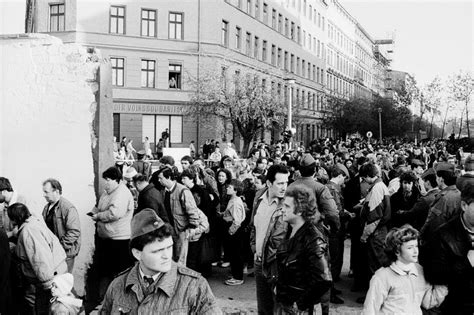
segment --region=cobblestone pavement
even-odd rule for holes
[[[228,315],[233,314],[257,314],[256,290],[254,278],[245,276],[245,283],[240,286],[227,286],[223,283],[231,269],[225,268],[214,267],[213,274],[208,280],[211,287],[224,313]],[[341,297],[346,303],[339,305],[331,304],[330,314],[347,315],[351,315],[360,314],[362,309],[362,305],[355,302],[357,298],[363,295],[363,292],[355,293],[350,291],[352,281],[347,275],[349,268],[349,259],[350,241],[347,240],[345,245],[344,262],[341,280],[336,283],[336,288],[342,291]],[[319,305],[315,307],[316,314],[321,314],[321,309]]]

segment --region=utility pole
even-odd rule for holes
[[[382,144],[382,125],[381,116],[382,110],[379,106],[378,110],[379,126],[379,133],[380,141]]]

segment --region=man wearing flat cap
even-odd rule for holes
[[[314,177],[316,169],[316,161],[311,154],[304,154],[301,160],[299,169],[301,177],[287,187],[291,187],[299,185],[304,186],[310,189],[316,198],[318,206],[318,209],[321,213],[325,224],[331,227],[332,231],[336,232],[340,226],[340,222],[338,209],[330,190],[324,185],[318,182]]]
[[[215,298],[207,282],[200,274],[173,261],[172,256],[173,243],[172,234],[172,227],[168,224],[163,222],[152,209],[144,209],[133,217],[131,224],[131,230],[130,249],[137,262],[134,266],[120,274],[109,286],[103,302],[100,314],[222,314]]]
[[[420,237],[423,242],[429,242],[437,229],[442,225],[458,215],[461,211],[461,193],[456,187],[455,165],[445,162],[441,162],[435,167],[436,175],[436,179],[440,191],[433,202],[430,208],[427,219],[421,230]]]

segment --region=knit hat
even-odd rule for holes
[[[157,215],[155,211],[149,208],[145,208],[133,217],[131,223],[131,240],[137,237],[144,235],[160,228],[165,224],[161,218]]]
[[[66,274],[56,275],[53,279],[53,283],[55,284],[56,288],[53,292],[55,296],[61,297],[70,294],[74,284],[74,278],[72,274],[70,273],[64,273]]]
[[[300,162],[300,166],[302,167],[313,166],[316,164],[316,161],[311,154],[304,154]]]

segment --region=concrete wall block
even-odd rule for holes
[[[28,37],[14,39],[8,38],[0,39],[1,64],[2,74],[0,78],[2,88],[0,92],[0,132],[1,138],[0,149],[0,174],[10,179],[15,190],[27,197],[29,207],[34,214],[39,216],[45,203],[42,193],[41,182],[50,177],[57,178],[63,185],[63,196],[71,201],[79,211],[81,223],[83,245],[75,266],[76,289],[80,295],[83,291],[83,276],[90,260],[93,247],[94,225],[86,213],[90,211],[96,202],[94,187],[94,169],[91,148],[97,139],[92,127],[97,105],[94,93],[97,89],[96,83],[88,82],[95,77],[93,71],[100,66],[85,63],[88,56],[84,47],[74,44],[63,45],[59,39],[41,34],[35,34]]]

